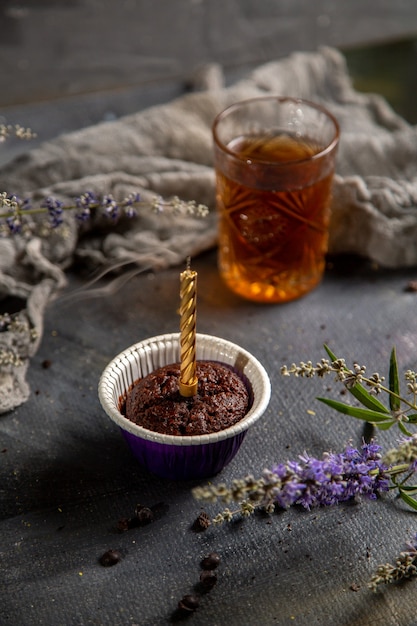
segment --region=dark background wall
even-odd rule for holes
[[[404,71],[404,57],[413,69],[417,67],[415,42],[403,44],[407,38],[417,37],[417,0],[18,0],[0,0],[0,121],[34,126],[43,139],[105,119],[110,119],[174,97],[183,92],[191,75],[202,65],[211,62],[220,63],[229,82],[255,66],[297,50],[312,50],[321,45],[335,46],[351,53],[352,67],[358,78],[372,76],[373,83],[367,86],[384,92],[385,66],[394,63],[394,71]],[[392,54],[367,58],[368,67],[363,67],[362,58],[353,56],[361,46],[377,45],[392,42]],[[23,148],[12,143],[8,144],[7,159]],[[415,70],[408,83],[416,88]],[[395,103],[397,95],[388,93]]]

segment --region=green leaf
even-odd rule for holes
[[[375,424],[378,429],[383,430],[387,430],[397,423],[396,420],[392,419],[389,420]]]
[[[391,352],[390,360],[389,377],[389,388],[391,392],[389,396],[390,407],[392,411],[397,411],[400,407],[400,398],[399,400],[400,389],[397,360],[395,346]]]
[[[324,344],[324,348],[328,355],[331,360],[332,361],[336,361],[338,357],[334,354],[326,344]]]
[[[400,487],[401,491],[407,492],[410,496],[410,494],[416,494],[417,492],[417,485],[403,485]]]
[[[364,386],[358,383],[349,389],[348,390],[362,405],[369,409],[385,414],[389,413],[388,409],[374,396],[369,393]],[[329,349],[327,345],[323,345],[329,357],[332,361],[336,361],[337,359],[333,352]]]
[[[417,511],[417,500],[408,495],[403,489],[404,488],[400,488],[400,496],[403,501],[409,506],[415,510]]]
[[[410,437],[413,435],[406,427],[404,423],[405,422],[398,421],[398,426],[401,432],[407,436]]]
[[[364,409],[352,406],[335,400],[319,397],[317,399],[327,405],[341,413],[373,423],[377,423],[392,422],[390,414],[388,413],[383,414],[380,412],[368,409]]]
[[[409,414],[408,417],[408,421],[411,423],[417,423],[417,414]]]
[[[372,395],[360,384],[356,384],[356,385],[349,389],[350,393],[362,404],[369,409],[385,414],[389,414],[388,410],[376,397]]]

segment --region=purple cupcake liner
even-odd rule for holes
[[[217,474],[233,459],[240,447],[246,434],[246,430],[229,439],[225,439],[217,442],[200,445],[182,446],[176,446],[140,439],[127,431],[121,429],[122,434],[139,463],[150,472],[162,478],[173,480],[183,480],[208,478]]]

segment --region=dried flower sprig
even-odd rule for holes
[[[21,317],[19,313],[8,314],[7,312],[0,315],[0,334],[9,332],[14,333],[15,338],[19,334],[27,336],[30,342],[36,341],[39,337],[38,331],[30,325],[28,320]],[[26,362],[19,353],[19,342],[12,342],[11,346],[4,345],[0,345],[0,370],[22,366]]]
[[[9,366],[16,367],[20,367],[24,362],[18,354],[14,350],[5,348],[0,348],[0,367],[5,367]]]
[[[406,545],[406,549],[400,552],[395,561],[395,564],[386,563],[378,566],[368,585],[371,590],[377,592],[378,585],[397,582],[417,576],[417,532],[411,542]]]
[[[26,128],[18,124],[13,125],[9,124],[0,124],[0,142],[3,142],[7,139],[14,136],[19,139],[26,140],[30,140],[36,138],[37,134],[30,129],[31,128]]]
[[[417,433],[409,437],[405,437],[400,443],[398,447],[389,451],[384,457],[384,463],[391,468],[390,473],[393,488],[396,488],[400,497],[408,506],[417,511],[417,484],[411,485],[407,483],[417,470]]]
[[[417,424],[417,372],[408,369],[404,375],[406,383],[407,394],[411,399],[401,395],[397,360],[395,348],[391,351],[389,367],[389,379],[388,386],[383,385],[385,378],[374,372],[371,376],[366,376],[366,367],[355,362],[352,368],[347,367],[345,359],[336,357],[329,348],[325,346],[326,351],[330,359],[323,359],[314,366],[311,361],[297,365],[293,363],[290,367],[284,365],[281,369],[281,375],[310,378],[316,375],[321,378],[334,372],[336,380],[342,382],[346,388],[364,408],[353,406],[349,404],[326,398],[317,398],[322,402],[341,413],[366,421],[380,429],[387,430],[396,424],[405,436],[412,436],[408,424]],[[387,407],[374,396],[383,392],[389,395],[389,403]]]
[[[0,333],[11,331],[18,333],[29,333],[32,340],[38,339],[38,335],[34,328],[30,328],[27,320],[23,320],[19,318],[19,313],[10,314],[6,312],[7,313],[0,314]]]
[[[400,442],[397,448],[388,451],[384,457],[384,461],[388,466],[401,465],[408,465],[413,471],[417,471],[417,434],[415,434],[410,437],[404,437]]]
[[[142,200],[139,193],[131,194],[118,202],[111,194],[100,195],[88,191],[74,198],[72,203],[68,205],[53,197],[47,197],[37,206],[33,206],[28,198],[21,200],[17,196],[9,195],[5,192],[0,193],[0,235],[5,236],[30,231],[32,227],[27,218],[38,215],[46,215],[48,219],[48,224],[51,229],[59,227],[63,222],[63,216],[65,211],[72,211],[76,220],[80,222],[85,222],[91,218],[93,214],[98,212],[114,223],[123,216],[134,218],[138,213],[138,209],[149,209],[158,213],[170,211],[177,215],[188,215],[198,217],[205,217],[209,211],[207,206],[191,201],[183,201],[176,197],[166,200],[158,196],[150,200]]]

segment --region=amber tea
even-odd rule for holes
[[[219,239],[220,268],[225,281],[233,291],[249,299],[267,302],[291,300],[312,289],[320,280],[324,270],[325,254],[327,250],[330,197],[332,175],[329,174],[319,181],[310,183],[309,162],[305,166],[305,186],[292,189],[268,189],[264,183],[261,167],[253,177],[250,170],[243,168],[232,177],[218,172],[218,206],[220,214]],[[275,163],[309,159],[318,149],[287,135],[270,138],[265,136],[236,138],[228,147],[239,156],[248,160],[253,159]]]
[[[313,289],[323,276],[327,247],[334,160],[316,158],[326,146],[315,137],[280,131],[253,132],[236,136],[225,144],[224,153],[216,146],[217,204],[219,215],[219,267],[221,275],[232,291],[248,299],[261,302],[283,302],[299,297]]]

